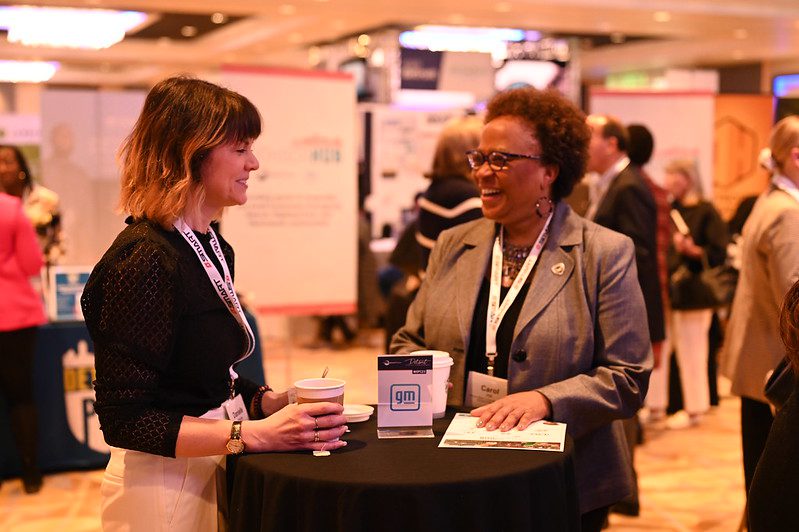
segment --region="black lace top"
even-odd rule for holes
[[[229,395],[229,365],[242,354],[246,340],[236,321],[218,297],[193,250],[176,230],[166,231],[155,223],[144,221],[133,223],[123,230],[93,270],[81,300],[86,323],[94,343],[96,378],[96,411],[107,443],[113,446],[166,456],[174,456],[177,437],[183,415],[198,416],[222,403]],[[238,378],[236,388],[248,406],[258,385]],[[232,275],[234,255],[231,246],[219,236],[221,246]],[[209,235],[197,233],[211,258]]]

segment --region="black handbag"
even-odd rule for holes
[[[791,364],[787,357],[783,358],[769,376],[765,385],[764,390],[765,395],[770,404],[774,406],[775,410],[779,411],[787,401],[794,389],[795,383],[795,379]]]
[[[687,263],[683,262],[671,275],[669,290],[672,309],[682,310],[723,307],[729,305],[733,298],[737,282],[738,272],[733,267],[726,264],[710,268],[706,256],[703,252],[702,259],[702,272],[695,272],[691,270]]]

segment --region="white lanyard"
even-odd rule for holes
[[[496,337],[499,326],[505,314],[519,293],[535,265],[546,242],[548,235],[548,230],[553,214],[551,212],[536,243],[529,253],[521,269],[517,275],[500,306],[502,267],[503,260],[502,243],[504,229],[500,231],[500,235],[495,239],[492,256],[492,264],[486,327],[486,349],[485,354],[488,360],[488,376],[494,376],[494,361],[497,355]]]
[[[772,180],[772,182],[776,187],[792,196],[799,203],[799,189],[795,183],[786,177],[782,175],[775,175]]]
[[[209,227],[211,246],[223,269],[224,279],[216,267],[206,254],[202,245],[192,230],[180,217],[173,225],[192,248],[203,266],[218,295],[235,319],[247,338],[247,346],[243,355],[235,361],[238,362],[249,356],[253,352],[255,343],[254,335],[247,321],[240,303],[233,287],[231,276],[213,228]],[[231,364],[229,371],[231,382],[231,400],[234,396],[233,385],[238,376]]]

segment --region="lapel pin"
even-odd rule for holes
[[[551,270],[554,274],[558,275],[562,275],[565,271],[565,267],[564,263],[560,262],[552,266]]]

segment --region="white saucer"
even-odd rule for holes
[[[368,420],[374,410],[373,406],[357,404],[345,404],[343,413],[345,416],[348,423],[362,422]]]

